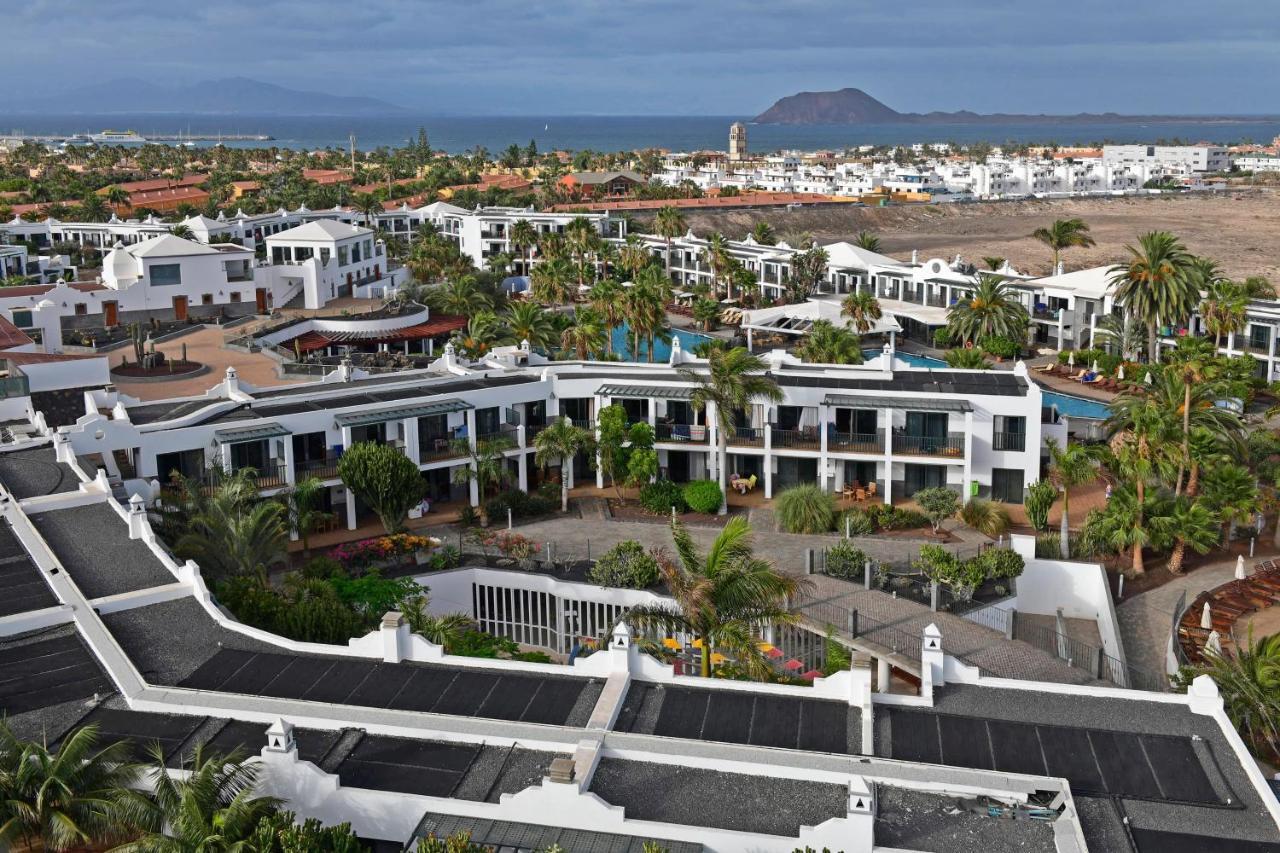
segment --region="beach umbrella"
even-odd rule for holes
[[[1125,376],[1124,367],[1121,363],[1117,368],[1116,376],[1117,380],[1124,380]]]
[[[1221,655],[1222,651],[1220,634],[1216,631],[1211,631],[1206,641],[1205,650],[1213,652],[1215,654]]]
[[[784,668],[791,671],[796,671],[804,668],[804,664],[800,661],[796,659],[790,659],[784,664]]]
[[[1069,351],[1068,356],[1067,363],[1069,367],[1074,367],[1074,351]]]
[[[729,659],[721,653],[716,652],[711,654],[711,663],[715,665],[722,664]]]
[[[811,681],[818,677],[823,677],[823,672],[815,669],[804,672],[801,676],[803,678]]]
[[[765,655],[774,660],[785,656],[782,650],[775,647],[771,647],[765,651]]]
[[[1098,363],[1095,359],[1090,368],[1092,372],[1097,373],[1099,372]]]
[[[1242,580],[1246,578],[1246,570],[1243,555],[1238,556],[1235,572],[1235,579]]]
[[[680,642],[674,638],[668,637],[662,640],[662,645],[668,649],[675,651],[680,649]]]
[[[1153,379],[1151,373],[1148,371],[1145,375],[1143,382],[1148,386],[1152,385]]]
[[[1201,628],[1206,629],[1212,629],[1212,616],[1209,603],[1206,601],[1203,607],[1201,619]]]

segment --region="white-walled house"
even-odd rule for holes
[[[306,309],[320,308],[330,300],[345,296],[379,296],[408,276],[403,269],[389,270],[384,243],[376,239],[371,229],[332,220],[319,220],[277,233],[266,238],[268,268],[273,281],[290,283],[281,287],[291,289],[294,284],[302,291]]]

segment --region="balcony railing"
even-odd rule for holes
[[[547,428],[550,425],[546,423],[539,423],[535,424],[530,424],[526,425],[526,437],[529,442],[531,442],[535,436]]]
[[[883,430],[879,430],[874,433],[850,433],[832,432],[828,438],[828,449],[832,451],[862,453],[884,453],[884,435]]]
[[[737,427],[727,435],[727,444],[731,446],[764,447],[764,428]]]
[[[1004,451],[1025,451],[1025,433],[1015,432],[996,431],[993,436],[993,449]]]
[[[426,462],[467,456],[470,452],[464,440],[458,440],[450,435],[427,435],[419,437],[419,457],[421,462]]]
[[[946,305],[944,297],[940,295],[931,295],[927,297],[927,305],[931,307],[946,307]]]
[[[570,420],[574,426],[594,432],[595,428],[595,422],[589,419],[579,419],[575,418]]]
[[[230,477],[245,471],[252,471],[251,478],[259,490],[281,488],[288,484],[286,467],[283,462],[273,461],[266,465],[258,467],[247,466],[232,472]],[[204,471],[198,478],[203,492],[207,494],[213,491],[224,482],[229,479],[229,475],[221,469],[215,468]]]
[[[686,424],[676,424],[658,423],[655,427],[655,437],[656,441],[687,443],[707,443],[709,431],[706,425]]]
[[[332,479],[338,476],[337,469],[339,456],[335,454],[329,454],[322,458],[313,459],[297,462],[295,466],[298,479],[304,479],[310,477],[322,479]]]
[[[506,443],[514,446],[518,438],[518,427],[506,424],[500,424],[497,429],[485,432],[477,432],[477,443],[493,442]]]
[[[814,450],[821,450],[821,438],[816,428],[796,430],[788,430],[772,428],[771,442],[773,447]]]
[[[906,455],[916,455],[958,457],[962,456],[964,452],[964,433],[950,433],[946,436],[925,436],[901,434],[894,434],[893,448],[895,453]]]

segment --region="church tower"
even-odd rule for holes
[[[729,157],[730,161],[740,161],[747,159],[747,133],[745,124],[738,121],[731,125],[729,137]]]

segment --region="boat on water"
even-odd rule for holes
[[[135,131],[131,130],[121,131],[107,129],[95,134],[90,135],[90,140],[96,143],[107,144],[127,144],[131,143],[138,144],[146,143],[147,140]]]

